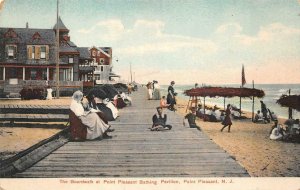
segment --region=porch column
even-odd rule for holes
[[[49,67],[47,67],[47,81],[49,81]]]
[[[6,67],[3,67],[3,79],[5,82],[5,77]]]
[[[23,67],[23,80],[25,80],[25,67]]]
[[[74,78],[73,68],[72,66],[71,71],[71,81],[74,81],[73,76]]]

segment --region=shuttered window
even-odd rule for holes
[[[32,46],[27,46],[27,53],[28,59],[32,59]]]
[[[32,45],[28,46],[27,47],[27,53],[28,59],[43,59],[48,60],[49,58],[49,46],[47,45],[43,46]]]
[[[44,47],[46,47],[46,60],[49,60],[49,46],[48,45]]]
[[[40,46],[35,46],[35,59],[40,59]]]
[[[35,53],[36,49],[35,46],[32,46],[32,57],[31,55],[32,59],[35,59]]]

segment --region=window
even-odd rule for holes
[[[16,54],[17,46],[15,45],[8,45],[6,46],[7,58],[10,59],[16,59]]]
[[[72,69],[63,69],[63,81],[71,81],[72,79]]]
[[[74,63],[74,57],[73,56],[69,56],[68,63]]]
[[[31,58],[34,59],[35,59],[35,48],[36,50],[35,46],[32,46],[32,53]]]
[[[100,62],[103,66],[104,62],[104,58],[100,58]]]
[[[103,66],[101,66],[101,72],[103,72]]]
[[[0,80],[5,80],[3,78],[3,74],[4,70],[3,67],[0,67]]]
[[[45,46],[41,46],[40,49],[40,58],[42,59],[46,59],[46,47]]]
[[[27,55],[28,59],[39,59],[48,60],[49,58],[49,46],[45,45],[41,46],[35,45],[30,45],[28,46],[27,47],[27,53],[28,51]]]
[[[30,80],[36,80],[37,76],[37,70],[36,69],[32,69],[30,72]]]
[[[47,71],[48,70],[44,69],[42,71],[42,80],[47,80]]]

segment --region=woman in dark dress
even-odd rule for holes
[[[177,93],[176,94],[173,87],[175,83],[176,82],[172,81],[170,86],[168,88],[167,103],[168,105],[169,103],[169,108],[171,111],[175,111],[174,104],[175,106],[176,102],[175,97]]]
[[[230,105],[229,103],[227,106],[227,108],[225,112],[225,117],[222,123],[223,127],[221,130],[222,133],[223,129],[227,127],[228,125],[228,132],[230,132],[230,128],[232,124],[230,114],[231,116]]]

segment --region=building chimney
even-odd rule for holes
[[[26,22],[26,27],[28,30],[29,27],[28,22]]]

